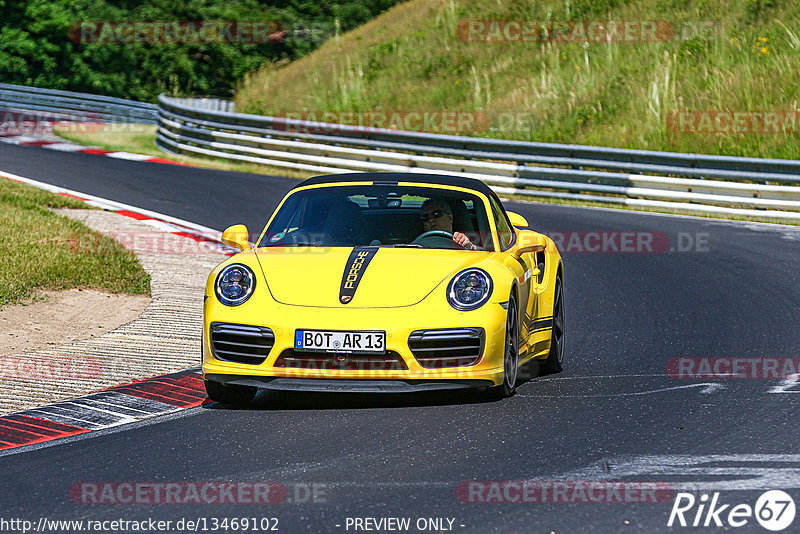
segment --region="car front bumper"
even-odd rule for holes
[[[253,386],[268,389],[303,391],[403,392],[484,387],[502,384],[503,377],[503,358],[505,347],[506,307],[500,302],[490,302],[477,310],[465,312],[419,305],[399,308],[318,308],[284,305],[276,305],[262,314],[242,314],[239,309],[226,307],[209,298],[205,306],[203,345],[203,371],[205,379],[222,383]],[[293,352],[295,335],[297,329],[343,331],[382,330],[386,332],[386,350],[398,354],[406,368],[399,369],[395,366],[363,366],[356,368],[345,365],[340,368],[301,368],[276,366],[280,356]],[[416,330],[482,328],[484,332],[480,358],[473,365],[453,367],[427,368],[418,361],[409,346],[409,336]],[[271,330],[274,340],[266,359],[260,363],[244,363],[219,359],[211,352],[211,323],[265,327]]]
[[[350,379],[295,378],[221,374],[205,374],[204,379],[229,385],[247,386],[279,391],[326,392],[347,393],[411,393],[427,391],[434,391],[468,389],[494,386],[493,381],[487,379],[483,380],[437,380],[433,381],[417,380]]]

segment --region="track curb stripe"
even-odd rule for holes
[[[57,423],[20,413],[10,415],[0,418],[0,444],[0,450],[9,449],[76,435],[89,431],[79,427]],[[24,432],[20,432],[14,428],[14,423],[25,425],[31,429]],[[29,432],[32,436],[25,436]]]
[[[134,383],[109,389],[117,392],[154,401],[181,408],[188,408],[200,405],[206,398],[203,381],[199,374],[190,374],[175,378],[167,376],[151,379],[143,383]]]
[[[0,136],[0,142],[26,146],[37,146],[43,148],[68,152],[73,152],[110,157],[135,161],[186,166],[195,167],[192,164],[171,160],[161,157],[147,155],[120,151],[107,150],[96,147],[80,145],[76,143],[55,141],[44,139],[39,139],[24,135],[6,133]]]
[[[0,417],[0,451],[46,442],[108,428],[116,427],[165,414],[199,406],[208,401],[199,367],[108,388],[85,396],[14,413]]]
[[[208,243],[216,246],[218,251],[229,256],[233,256],[240,251],[221,243],[221,237],[222,233],[214,229],[159,213],[139,208],[111,200],[56,186],[2,171],[0,171],[0,177],[8,180],[46,190],[62,196],[78,200],[91,206],[114,212],[120,215],[150,224],[161,231],[182,237],[189,238],[200,243]]]

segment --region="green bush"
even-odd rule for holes
[[[121,0],[0,0],[0,13],[3,23],[0,33],[0,78],[2,82],[92,93],[153,102],[159,93],[231,97],[235,82],[266,61],[297,58],[311,52],[337,31],[346,31],[368,20],[394,4],[398,0],[377,0],[318,3],[296,0],[281,3],[282,7],[267,5],[257,0],[229,0],[225,2],[206,0],[188,0],[177,2],[166,0],[147,0],[140,2]],[[70,29],[85,21],[271,21],[288,30],[284,41],[265,43],[208,43],[204,44],[152,43],[81,43],[70,40]]]

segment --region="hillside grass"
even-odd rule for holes
[[[90,229],[82,223],[53,213],[50,208],[87,208],[82,202],[0,178],[0,306],[27,302],[41,290],[60,290],[74,288],[91,288],[115,293],[150,294],[150,277],[143,269],[135,254],[111,238]]]
[[[684,152],[795,159],[800,157],[797,129],[786,133],[681,133],[668,126],[668,119],[675,111],[800,111],[800,12],[790,0],[642,0],[626,2],[613,0],[540,1],[536,2],[481,0],[412,0],[329,42],[314,52],[285,66],[267,64],[243,80],[236,93],[237,111],[273,115],[299,111],[398,111],[421,110],[482,111],[495,118],[506,112],[523,119],[508,125],[494,120],[490,128],[465,134],[507,139]],[[458,22],[476,20],[659,20],[669,22],[678,34],[669,41],[637,43],[465,42],[457,37]]]

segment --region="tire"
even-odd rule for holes
[[[564,350],[564,317],[563,284],[560,273],[556,279],[554,295],[553,322],[550,351],[547,358],[543,364],[543,370],[545,374],[549,374],[561,372],[563,368]]]
[[[515,297],[513,293],[509,296],[506,329],[506,334],[504,356],[504,365],[503,384],[489,388],[488,392],[490,397],[495,399],[508,398],[514,394],[516,386],[519,363],[519,333],[517,317],[518,313]]]
[[[228,385],[216,382],[205,380],[205,387],[209,398],[214,401],[223,404],[239,406],[244,405],[251,401],[255,396],[258,388],[246,386]]]

